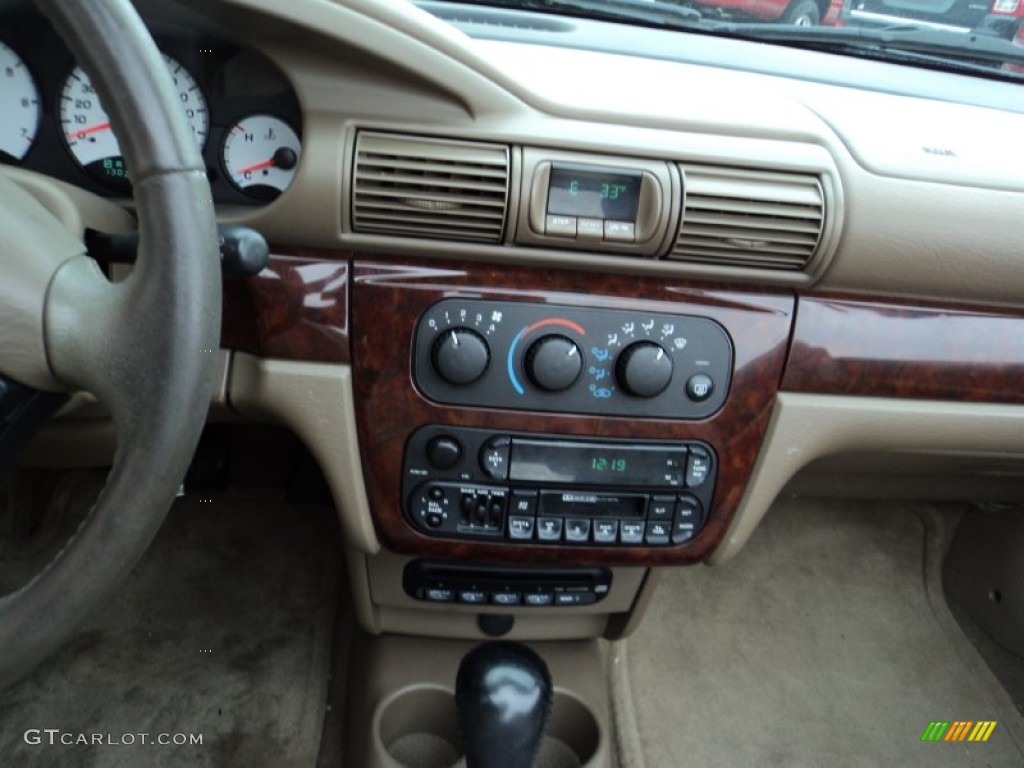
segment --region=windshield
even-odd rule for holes
[[[601,21],[751,40],[867,58],[1010,81],[1024,82],[1024,0],[449,0],[440,3],[428,2],[423,5],[489,8]]]

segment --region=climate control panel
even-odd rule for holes
[[[714,321],[701,317],[511,302],[493,302],[468,299],[447,299],[432,306],[420,319],[416,330],[413,354],[413,373],[416,384],[426,396],[441,403],[541,411],[685,419],[703,419],[713,414],[726,402],[733,362],[732,342],[725,330]]]

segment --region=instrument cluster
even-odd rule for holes
[[[262,204],[274,199],[286,190],[296,174],[302,152],[301,112],[295,92],[282,72],[264,55],[208,34],[165,25],[151,30],[162,54],[207,169],[215,202],[230,204]],[[0,20],[0,163],[16,165],[64,180],[105,196],[123,197],[131,194],[131,178],[105,110],[89,78],[50,27],[29,11]]]

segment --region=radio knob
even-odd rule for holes
[[[672,377],[673,365],[671,357],[664,348],[653,342],[641,341],[632,344],[619,356],[616,366],[616,377],[621,387],[630,394],[638,397],[649,398],[656,396],[666,389]]]
[[[542,336],[530,346],[526,353],[524,367],[529,378],[537,387],[550,392],[558,392],[569,388],[579,377],[583,368],[582,354],[578,346],[568,337],[556,334]]]
[[[432,355],[432,363],[439,376],[450,384],[461,386],[471,384],[482,376],[488,368],[490,360],[490,351],[487,343],[481,335],[471,329],[460,327],[444,331],[433,344]]]

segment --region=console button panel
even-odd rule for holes
[[[550,435],[494,433],[488,430],[432,425],[417,430],[408,441],[404,458],[401,490],[405,517],[419,532],[432,536],[480,539],[501,542],[575,546],[664,546],[685,544],[700,532],[711,506],[716,474],[716,453],[702,441],[661,441],[641,442],[572,438]],[[455,446],[439,461],[434,447],[441,441]]]
[[[507,566],[470,564],[446,561],[414,560],[406,565],[403,574],[403,589],[410,597],[428,602],[507,607],[524,606],[531,607],[576,606],[592,605],[604,599],[610,591],[612,580],[612,571],[605,567],[579,567],[567,568]]]
[[[413,377],[422,394],[435,401],[448,404],[553,412],[681,419],[705,419],[720,409],[727,398],[733,363],[732,341],[721,325],[707,318],[656,313],[467,299],[445,299],[429,308],[420,318],[414,337]]]

